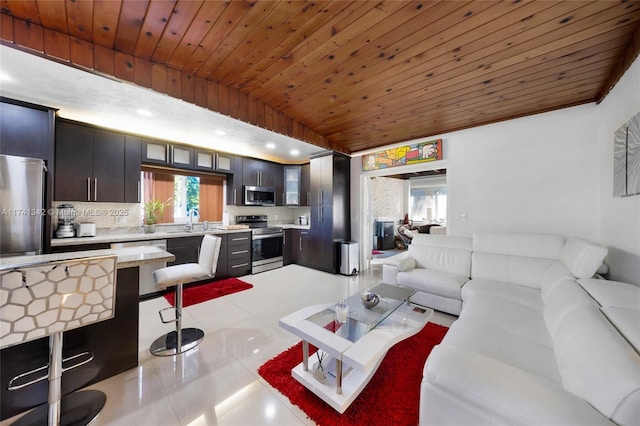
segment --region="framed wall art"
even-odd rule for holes
[[[614,132],[614,165],[613,169],[614,179],[614,196],[627,196],[640,194],[640,112]]]
[[[379,151],[364,155],[363,158],[362,170],[367,171],[383,169],[391,167],[402,166],[434,161],[442,159],[442,139],[435,140],[406,145]]]

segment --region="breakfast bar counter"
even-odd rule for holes
[[[75,259],[111,255],[117,256],[117,268],[115,298],[115,314],[113,318],[71,330],[63,333],[63,355],[65,359],[84,352],[90,352],[94,357],[92,361],[85,365],[65,372],[62,376],[62,391],[63,395],[134,368],[138,366],[139,282],[139,267],[147,263],[167,262],[175,260],[174,255],[158,247],[143,247],[81,251],[30,256],[19,256],[0,259],[0,273],[7,272],[13,269]],[[17,390],[7,391],[8,382],[18,375],[47,365],[49,353],[49,339],[45,337],[1,349],[0,354],[0,385],[3,390],[0,394],[0,408],[1,420],[9,418],[38,405],[47,403],[48,385],[46,380]]]

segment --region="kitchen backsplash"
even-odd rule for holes
[[[57,207],[61,204],[71,204],[77,210],[78,214],[74,223],[84,223],[88,222],[95,223],[97,229],[132,228],[141,226],[141,206],[137,203],[121,203],[75,202],[53,201],[53,228],[56,229],[58,221],[57,214]],[[293,208],[289,207],[267,207],[245,206],[226,206],[225,210],[229,214],[230,224],[234,224],[236,215],[256,215],[260,214],[268,216],[268,221],[273,224],[290,224],[301,215],[309,216],[310,208],[306,207]]]

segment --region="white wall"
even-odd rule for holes
[[[612,280],[624,277],[625,281],[640,284],[639,266],[629,267],[640,255],[640,196],[613,199],[612,195],[613,131],[640,110],[640,59],[634,64],[601,105],[589,104],[431,137],[423,139],[443,138],[443,161],[428,164],[425,168],[447,168],[448,212],[448,234],[469,236],[476,231],[516,231],[548,233],[579,237],[609,246],[612,254],[608,262],[612,267]],[[361,177],[385,174],[381,172],[361,172],[361,157],[356,155],[352,160],[352,192],[359,193]],[[352,199],[352,219],[358,220],[352,227],[354,239],[358,238],[360,229],[358,200]],[[393,168],[392,173],[398,173],[405,168]]]
[[[599,188],[601,208],[600,239],[601,243],[609,247],[609,254],[606,260],[611,269],[610,279],[632,282],[640,285],[640,195],[625,197],[613,197],[613,137],[614,131],[640,111],[640,56],[598,107],[598,129],[597,134],[599,146],[600,174]]]

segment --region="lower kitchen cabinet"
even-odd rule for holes
[[[220,252],[215,277],[217,279],[222,279],[228,277],[236,277],[251,274],[251,232],[243,232],[245,233],[213,234],[222,238]],[[186,237],[171,238],[167,240],[167,250],[175,256],[175,261],[167,264],[168,266],[186,263],[197,263],[201,243],[204,236],[192,236]]]
[[[293,263],[305,266],[312,266],[310,263],[310,231],[302,229],[287,229],[284,233],[285,240],[283,254],[283,261],[284,265],[293,264]]]
[[[240,233],[231,233],[227,235],[228,239],[228,245],[227,252],[228,258],[227,262],[228,270],[228,276],[235,277],[251,274],[251,232],[242,232]]]

